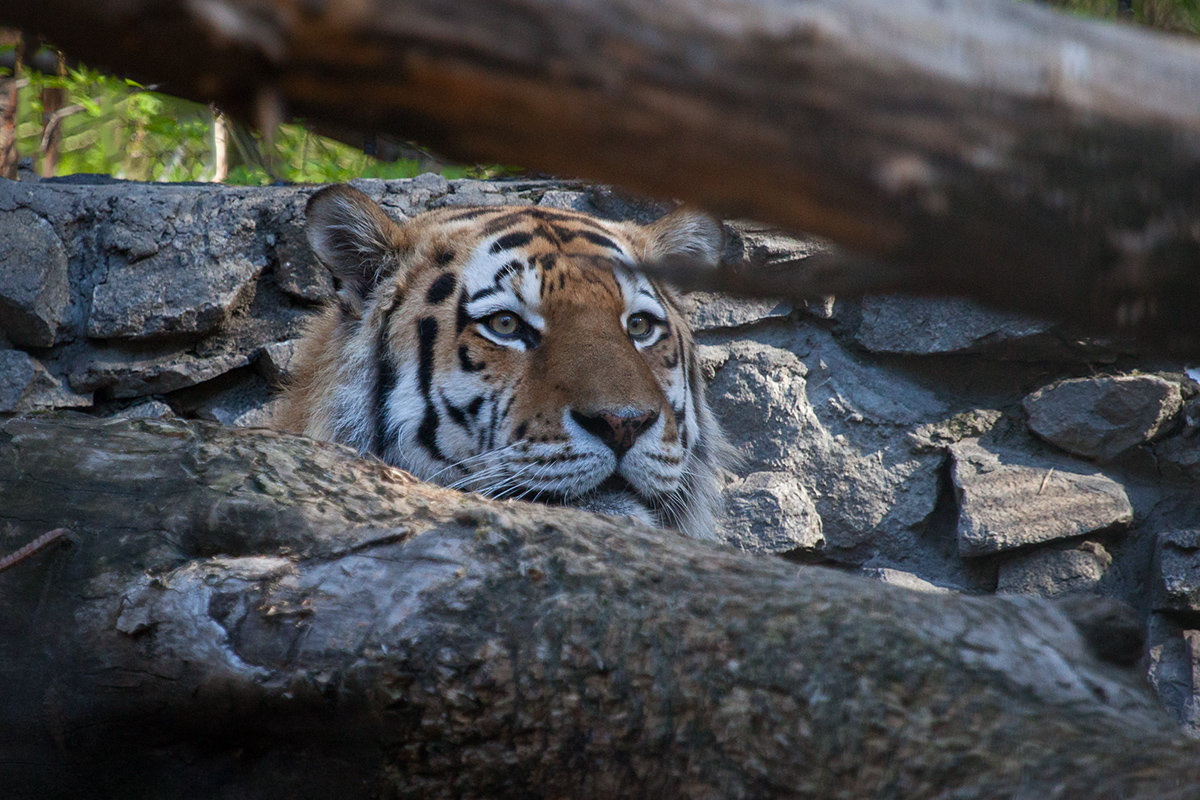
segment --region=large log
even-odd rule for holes
[[[1181,739],[1131,672],[1093,658],[1079,633],[1057,608],[1041,600],[924,594],[774,559],[753,558],[636,524],[563,509],[493,502],[414,482],[404,473],[298,437],[180,422],[16,419],[0,426],[0,546],[10,549],[52,526],[70,527],[76,545],[40,552],[0,575],[0,785],[6,798],[61,796],[355,797],[895,797],[1185,798],[1200,784],[1200,745]]]
[[[1035,4],[996,0],[673,0],[612,2],[608,0],[463,0],[455,3],[391,0],[285,2],[280,0],[129,0],[114,4],[74,0],[9,0],[0,11],[0,22],[33,28],[84,60],[163,83],[174,91],[268,123],[293,115],[349,136],[390,132],[417,139],[459,158],[520,164],[560,174],[591,177],[830,237],[864,255],[898,267],[811,272],[759,290],[794,293],[896,287],[957,292],[1037,313],[1055,314],[1109,329],[1134,330],[1181,350],[1197,351],[1200,271],[1200,48],[1188,41],[1063,15]]]

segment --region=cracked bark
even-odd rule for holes
[[[421,797],[1001,797],[1183,798],[1200,782],[1198,744],[1181,739],[1134,674],[1094,659],[1062,611],[1040,600],[920,594],[824,570],[742,555],[630,523],[569,510],[489,501],[418,483],[382,464],[353,459],[346,450],[289,436],[182,422],[16,419],[0,425],[0,544],[6,552],[53,526],[69,527],[77,545],[44,552],[0,575],[0,777],[6,796]]]

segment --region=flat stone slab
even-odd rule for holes
[[[1068,452],[1102,461],[1111,460],[1132,448],[1150,440],[1171,422],[1182,406],[1181,388],[1178,384],[1154,375],[1123,375],[1063,380],[1044,387],[1027,396],[1023,402],[1030,428],[1037,435]]]
[[[959,506],[957,534],[959,554],[965,557],[986,555],[1044,542],[1069,538],[1129,524],[1133,516],[1131,504],[1122,485],[1098,472],[1088,472],[1085,465],[1041,466],[1021,462],[1016,455],[984,449],[976,440],[967,440],[948,447],[952,457],[951,476]]]

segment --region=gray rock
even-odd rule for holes
[[[21,208],[10,211],[0,211],[0,327],[12,343],[32,347],[48,347],[55,343],[69,300],[68,258],[62,243],[49,222],[28,209]]]
[[[679,296],[679,304],[693,330],[700,331],[740,327],[757,323],[769,318],[786,318],[793,309],[789,303],[770,300],[744,300],[708,292],[692,292]]]
[[[58,408],[86,407],[92,405],[92,396],[71,392],[37,360],[20,350],[0,350],[0,414],[23,413],[38,410]]]
[[[868,567],[861,570],[861,574],[866,577],[886,583],[917,591],[935,594],[946,594],[953,591],[945,587],[938,586],[912,573],[891,568],[878,568]]]
[[[1155,607],[1161,610],[1188,611],[1200,611],[1200,529],[1184,529],[1160,532],[1158,539],[1155,557],[1156,584],[1155,589]]]
[[[150,419],[175,418],[175,413],[169,405],[161,401],[152,399],[130,405],[108,416],[115,419]]]
[[[936,506],[942,454],[914,454],[903,438],[903,431],[915,421],[944,416],[947,408],[923,389],[896,378],[895,374],[858,364],[824,333],[802,342],[781,335],[777,341],[790,349],[755,341],[736,341],[723,348],[702,348],[702,365],[715,372],[709,392],[714,410],[745,460],[747,471],[780,471],[796,475],[817,507],[829,547],[847,551],[923,524]],[[795,351],[807,352],[805,362],[798,358]]]
[[[206,262],[203,270],[196,269],[196,256],[180,246],[161,252],[142,261],[117,263],[110,267],[106,281],[95,288],[87,330],[89,337],[104,339],[143,339],[173,334],[205,334],[223,326],[235,310],[252,298],[255,282],[266,264],[262,258],[252,259],[249,253],[226,252]]]
[[[588,192],[579,191],[549,190],[543,194],[537,205],[545,207],[594,213]]]
[[[332,275],[316,258],[309,245],[305,233],[303,219],[297,218],[281,223],[273,242],[268,242],[273,246],[276,278],[279,287],[290,296],[309,302],[320,302],[333,297],[334,292]]]
[[[993,311],[970,301],[953,298],[931,298],[900,295],[866,296],[861,302],[861,322],[855,335],[856,341],[870,352],[891,354],[924,355],[977,352],[1001,342],[1026,338],[1045,333],[1051,326],[1047,323],[1010,313]]]
[[[1152,614],[1148,628],[1149,679],[1162,703],[1175,718],[1186,734],[1194,738],[1200,738],[1200,631],[1183,629],[1158,614]]]
[[[745,458],[750,471],[790,471],[796,464],[796,442],[822,435],[820,425],[808,401],[805,379],[808,369],[793,353],[767,345],[739,341],[728,348],[727,359],[715,376],[709,388],[709,395],[715,410],[731,439]],[[707,351],[708,358],[712,359],[712,351]]]
[[[743,551],[773,553],[797,550],[818,551],[825,545],[820,516],[806,490],[789,474],[777,472],[756,472],[732,484],[725,490],[726,520],[722,527],[726,540]]]
[[[1029,427],[1040,437],[1071,453],[1103,461],[1112,460],[1126,451],[1151,439],[1169,423],[1182,407],[1180,385],[1154,375],[1126,375],[1064,380],[1044,387],[1025,397],[1023,404],[1029,419]]]
[[[234,376],[228,375],[204,385],[180,392],[172,397],[172,401],[188,416],[237,427],[269,427],[273,415],[282,403],[282,398],[260,377],[251,374],[244,376]]]
[[[238,352],[215,354],[209,357],[199,357],[191,353],[171,351],[148,354],[115,346],[100,346],[77,355],[68,377],[71,387],[78,391],[93,391],[103,388],[111,392],[113,397],[119,399],[166,393],[207,381],[249,363],[249,355]]]
[[[949,447],[952,458],[951,477],[959,504],[958,551],[964,557],[985,555],[1043,542],[1069,538],[1129,524],[1132,520],[1132,507],[1124,489],[1119,483],[1097,472],[1089,472],[1081,465],[1035,465],[1015,451],[989,451],[975,441],[964,441]]]
[[[997,593],[1024,594],[1052,597],[1095,590],[1112,563],[1112,556],[1097,542],[1083,541],[1070,546],[1052,546],[1014,554],[999,567]]]
[[[270,384],[274,386],[282,386],[290,379],[294,360],[297,352],[298,340],[288,340],[266,344],[260,348],[255,355],[254,363],[260,375]]]

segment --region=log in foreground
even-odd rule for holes
[[[639,2],[528,0],[367,0],[363,2],[256,0],[126,0],[118,4],[73,0],[10,0],[0,12],[0,21],[42,33],[78,58],[135,75],[268,126],[292,115],[358,142],[377,132],[414,138],[461,159],[507,163],[616,183],[648,193],[686,199],[728,216],[746,216],[829,237],[861,254],[897,267],[806,279],[811,294],[896,288],[949,292],[1111,329],[1135,330],[1182,351],[1200,352],[1200,233],[1194,221],[1200,217],[1200,47],[1185,40],[1083,19],[1008,0],[809,0],[670,0]],[[759,288],[775,295],[793,290],[795,280]]]
[[[68,526],[78,539],[74,548],[42,552],[0,576],[0,781],[6,796],[503,797],[996,797],[1183,798],[1200,783],[1200,745],[1180,738],[1134,675],[1092,658],[1066,616],[1042,600],[921,594],[820,569],[746,556],[632,523],[569,510],[488,501],[415,482],[401,472],[301,438],[182,422],[17,419],[0,426],[0,503],[6,523],[0,545],[7,551],[51,527]]]

